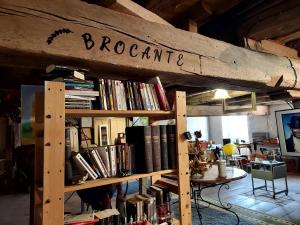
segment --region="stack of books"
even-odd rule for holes
[[[96,91],[94,91],[94,85],[93,81],[87,80],[72,79],[68,78],[64,78],[63,80],[65,83],[65,108],[71,108],[88,109],[92,109],[93,107],[92,102],[97,100],[98,95],[100,94]]]
[[[94,82],[90,80],[85,80],[85,74],[89,70],[74,67],[58,65],[50,64],[52,65],[47,66],[46,70],[47,76],[52,78],[53,81],[59,81],[65,83],[65,108],[92,109],[92,102],[96,100],[99,95],[98,91],[94,91]]]

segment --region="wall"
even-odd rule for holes
[[[221,144],[223,143],[222,126],[222,117],[220,116],[212,116],[208,117],[208,122],[209,134],[210,140],[212,140],[217,144]]]
[[[292,109],[291,108],[288,104],[282,104],[280,105],[271,105],[270,108],[270,115],[268,117],[268,130],[271,138],[272,137],[276,137],[278,136],[277,129],[275,114],[275,111],[282,110]]]
[[[268,129],[269,123],[269,116],[267,115],[264,116],[248,115],[248,125],[249,139],[251,143],[252,141],[252,133],[255,132],[268,132],[269,128]]]

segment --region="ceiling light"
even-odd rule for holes
[[[215,92],[213,99],[217,100],[221,99],[225,99],[230,98],[230,97],[227,90],[221,89],[216,89]]]

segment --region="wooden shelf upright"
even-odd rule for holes
[[[36,136],[35,159],[35,170],[34,174],[35,178],[34,195],[34,225],[62,225],[64,222],[64,193],[93,187],[147,177],[151,177],[153,182],[163,174],[174,172],[178,172],[179,182],[179,199],[180,225],[191,225],[190,185],[189,178],[188,154],[187,143],[183,135],[186,130],[186,98],[184,92],[176,92],[175,111],[146,111],[142,110],[128,111],[117,111],[65,109],[65,100],[64,83],[59,82],[45,81],[44,93],[36,96],[35,103],[35,132]],[[98,117],[105,116],[118,117],[146,116],[154,120],[161,119],[176,119],[177,140],[178,170],[164,170],[147,174],[136,174],[131,176],[119,178],[103,178],[87,182],[81,185],[64,186],[64,179],[65,136],[65,117],[83,117],[81,116]]]

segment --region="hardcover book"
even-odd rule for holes
[[[161,169],[161,154],[160,137],[160,127],[158,126],[151,126],[151,132],[152,144],[152,148],[153,166],[153,170],[156,171],[160,171]]]
[[[152,149],[151,128],[150,126],[136,126],[134,127],[126,127],[126,142],[134,145],[135,153],[134,152],[135,159],[139,159],[135,161],[135,168],[137,173],[148,173],[153,172],[153,162]]]

